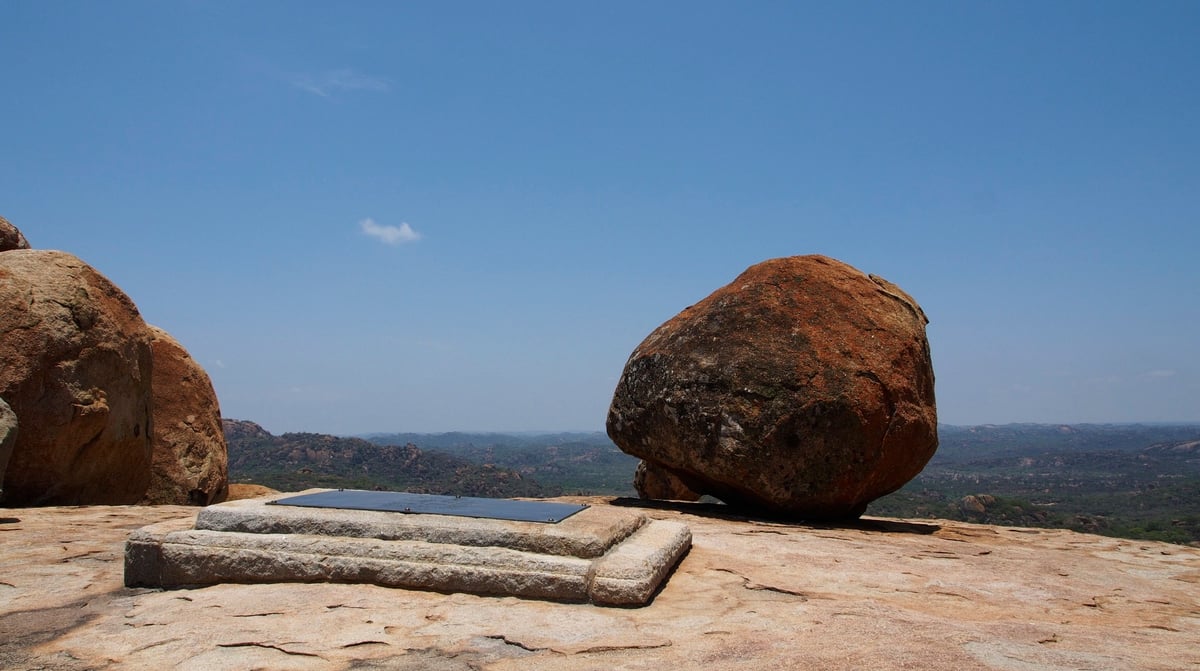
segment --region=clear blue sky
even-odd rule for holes
[[[762,259],[822,253],[890,279],[914,295],[929,315],[940,419],[946,423],[1200,421],[1200,2],[354,2],[0,2],[0,210],[39,248],[66,249],[97,267],[134,298],[147,320],[173,333],[210,372],[227,417],[256,420],[270,430],[327,432],[599,429],[625,358],[653,328]]]

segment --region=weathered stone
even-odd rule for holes
[[[205,505],[225,500],[228,492],[227,469],[227,451],[218,401],[210,379],[204,370],[173,337],[161,329],[151,326],[153,362],[152,388],[153,400],[153,447],[151,479],[143,503]]]
[[[29,249],[30,245],[19,229],[3,217],[0,217],[0,252],[4,252],[12,250]]]
[[[0,393],[17,415],[21,428],[4,476],[3,497],[6,505],[33,505],[138,502],[149,483],[151,436],[151,360],[150,333],[132,301],[111,282],[78,258],[59,251],[15,250],[0,254],[0,373]]]
[[[18,422],[15,414],[4,400],[0,397],[0,484],[2,484],[6,467],[16,441]]]
[[[869,501],[896,490],[920,471],[937,447],[933,373],[925,331],[926,317],[913,299],[891,283],[824,256],[780,258],[754,265],[732,282],[654,330],[632,353],[615,392],[607,422],[608,434],[621,449],[680,479],[690,490],[768,514],[818,519],[854,518],[862,513]]]
[[[226,501],[231,501],[256,498],[277,494],[279,494],[279,491],[262,485],[243,483],[230,483],[228,486],[228,493],[226,497]]]
[[[653,499],[687,501],[698,501],[702,496],[693,491],[677,476],[665,469],[643,460],[638,464],[634,477],[635,488],[641,498],[646,499]]]
[[[265,502],[276,499],[255,499],[232,501],[204,508],[197,517],[195,527],[199,530],[260,534],[289,534],[373,538],[384,540],[411,540],[467,546],[499,546],[535,553],[592,558],[602,555],[645,523],[645,517],[637,512],[607,509],[602,513],[586,509],[556,524],[476,518],[430,514],[401,514],[392,512],[278,505]],[[314,493],[327,490],[313,489],[302,493]]]
[[[171,587],[227,583],[292,582],[355,582],[394,587],[572,601],[588,601],[600,605],[645,605],[690,546],[690,530],[678,522],[651,520],[632,511],[590,507],[556,524],[387,512],[305,508],[266,504],[260,500],[232,502],[203,509],[192,528],[189,518],[144,527],[131,535],[126,551],[125,585]]]
[[[695,544],[647,607],[599,608],[587,604],[388,588],[367,584],[325,582],[215,585],[186,591],[123,588],[123,553],[132,529],[174,519],[187,528],[199,510],[180,506],[109,506],[0,510],[0,669],[87,669],[382,669],[450,671],[579,671],[583,669],[703,669],[707,671],[913,669],[928,671],[1111,669],[1146,671],[1187,668],[1200,660],[1200,548],[1043,529],[1018,529],[940,520],[901,521],[870,519],[844,526],[776,523],[711,515],[704,506],[675,505],[640,509],[649,518],[687,524]],[[570,500],[607,508],[607,497]]]

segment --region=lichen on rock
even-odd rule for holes
[[[607,421],[608,434],[622,450],[679,479],[688,489],[769,514],[823,519],[856,518],[870,501],[898,489],[921,470],[937,448],[934,379],[923,311],[911,297],[894,284],[824,256],[801,256],[769,260],[751,267],[732,282],[658,327],[632,352],[614,394]]]

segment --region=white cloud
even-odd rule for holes
[[[1158,369],[1154,370],[1146,371],[1145,375],[1152,378],[1163,378],[1172,377],[1176,375],[1178,371],[1166,369]]]
[[[215,361],[215,365],[219,368],[223,369],[227,367],[225,363],[220,359],[216,359]]]
[[[401,223],[400,227],[389,225],[379,225],[370,217],[359,222],[362,232],[366,235],[374,237],[387,244],[394,245],[409,242],[413,242],[421,239],[421,235],[417,232],[407,223]]]
[[[385,92],[391,89],[391,81],[385,78],[360,73],[347,68],[327,71],[316,74],[306,74],[296,75],[291,78],[292,85],[301,90],[323,97],[328,97],[338,92],[359,90]]]

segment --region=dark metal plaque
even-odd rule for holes
[[[518,521],[557,523],[586,508],[586,505],[549,502],[450,496],[396,492],[356,490],[337,490],[294,496],[269,502],[269,504],[307,507],[364,510],[418,514],[431,514]]]

